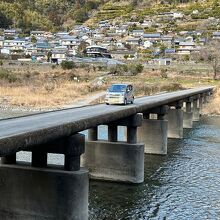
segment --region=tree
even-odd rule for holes
[[[214,74],[213,75],[213,79],[216,80],[218,79],[218,77],[220,70],[220,42],[216,40],[211,40],[211,41],[207,43],[206,47],[200,51],[200,60],[204,60],[206,62],[211,64],[213,69]]]
[[[84,8],[80,8],[82,9],[79,9],[75,12],[73,17],[76,21],[77,23],[81,23],[85,22],[88,18],[88,14],[86,10]]]
[[[0,14],[0,28],[8,28],[11,24],[12,26],[12,20],[8,19],[5,15],[5,13],[4,15],[1,11]]]

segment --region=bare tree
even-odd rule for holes
[[[217,80],[220,72],[220,41],[216,40],[210,40],[206,45],[200,52],[200,54],[199,59],[204,61],[210,64],[212,64],[211,65],[213,69],[213,79]]]

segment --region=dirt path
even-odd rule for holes
[[[64,108],[69,108],[78,107],[90,104],[92,102],[102,97],[106,94],[106,91],[101,91],[103,92],[99,92],[95,94],[89,96],[79,101],[72,104],[66,105],[62,107]]]

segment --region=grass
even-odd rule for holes
[[[209,103],[205,105],[204,110],[203,108],[203,112],[204,114],[215,115],[220,115],[220,82],[219,85],[215,90],[215,92],[213,96],[212,98],[211,96]]]
[[[0,100],[1,106],[18,107],[36,109],[49,109],[60,108],[65,105],[73,104],[100,91],[105,91],[110,84],[115,83],[130,83],[134,85],[136,97],[145,95],[149,95],[164,91],[173,91],[185,88],[189,88],[203,86],[211,85],[220,86],[219,82],[211,79],[211,72],[210,68],[204,69],[203,66],[198,65],[198,71],[195,66],[193,70],[190,65],[187,71],[186,64],[184,69],[169,68],[165,71],[159,68],[145,68],[143,72],[138,74],[137,76],[109,75],[109,70],[100,70],[96,68],[87,67],[70,70],[62,70],[59,66],[54,69],[49,66],[44,66],[42,69],[42,65],[26,66],[15,65],[11,66],[3,66],[4,70],[7,69],[7,74],[2,74],[6,77],[9,73],[16,77],[16,81],[12,81],[7,77],[0,78]],[[219,106],[220,95],[215,97],[213,107],[209,109],[220,114]],[[96,102],[102,102],[103,98],[95,101]]]

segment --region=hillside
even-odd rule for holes
[[[134,0],[126,1],[122,0],[118,1],[112,0],[37,0],[29,0],[25,1],[21,0],[2,0],[0,3],[0,28],[20,28],[26,32],[33,30],[48,30],[52,31],[63,30],[67,30],[77,23],[82,23],[87,21],[87,23],[92,25],[101,20],[109,19],[130,20],[142,20],[145,15],[154,15],[165,11],[174,10],[180,10],[187,14],[196,9],[200,11],[200,17],[204,18],[209,16],[220,17],[220,10],[218,6],[218,0],[199,1],[185,0],[163,0],[159,1],[145,0]]]

